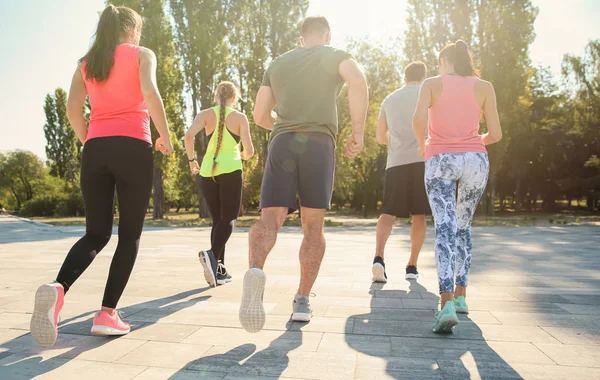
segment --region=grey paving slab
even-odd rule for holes
[[[359,354],[357,357],[357,364],[356,379],[368,379],[372,378],[379,379],[443,379],[442,374],[435,359],[406,358],[382,356],[374,356]]]
[[[503,228],[474,228],[474,264],[468,294],[471,314],[462,316],[453,336],[437,336],[430,331],[439,300],[431,230],[419,262],[420,280],[405,282],[402,272],[408,256],[409,229],[403,226],[394,229],[386,258],[389,280],[388,284],[370,284],[370,269],[375,236],[375,227],[326,228],[327,252],[311,300],[316,316],[309,324],[290,322],[291,303],[298,285],[297,251],[301,237],[299,228],[284,228],[266,266],[267,288],[263,297],[268,320],[262,333],[250,334],[241,329],[237,315],[247,258],[247,228],[235,231],[227,247],[227,265],[235,280],[231,284],[213,289],[206,287],[197,258],[197,251],[209,244],[209,228],[147,228],[143,234],[137,264],[119,306],[134,329],[127,337],[109,339],[90,335],[91,317],[99,307],[117,239],[112,240],[70,291],[63,309],[57,344],[49,350],[35,345],[28,332],[35,291],[39,284],[53,279],[67,251],[85,230],[81,226],[57,228],[0,217],[0,379],[112,378],[117,379],[341,379],[547,379],[600,378],[600,323],[597,317],[600,303],[600,227]]]
[[[137,380],[195,380],[199,379],[206,380],[222,380],[226,374],[222,373],[198,371],[164,368],[150,367],[134,378]]]
[[[600,315],[600,305],[593,305],[571,304],[555,304],[559,307],[563,309],[571,314],[590,315],[596,315],[596,316]]]
[[[318,348],[318,352],[338,353],[342,352],[347,353],[359,352],[368,355],[382,357],[388,357],[392,356],[392,351],[391,338],[388,337],[365,335],[339,334],[325,333]]]
[[[581,328],[573,328],[551,327],[543,327],[542,329],[557,340],[564,344],[585,345],[600,345],[600,329],[596,330]],[[555,343],[553,342],[539,342],[542,343]]]
[[[596,290],[596,295],[586,295],[576,294],[568,295],[564,295],[564,297],[573,303],[577,304],[594,305],[600,305],[600,295],[597,295],[597,288]]]
[[[555,344],[547,344],[537,343],[536,346],[558,364],[565,365],[600,368],[600,346],[569,345]]]

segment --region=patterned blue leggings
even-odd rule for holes
[[[425,171],[425,185],[435,224],[436,235],[435,248],[439,285],[440,292],[454,292],[454,278],[456,274],[456,285],[467,286],[472,256],[471,231],[471,222],[479,201],[485,189],[488,180],[489,166],[488,156],[484,153],[453,153],[436,155],[427,160]],[[456,191],[458,181],[458,202]]]

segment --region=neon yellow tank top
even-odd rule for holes
[[[218,155],[215,160],[215,154],[218,138],[218,127],[220,119],[220,106],[216,106],[212,108],[216,115],[216,127],[212,134],[208,144],[207,149],[202,162],[199,175],[203,177],[210,177],[233,172],[237,170],[242,170],[242,165],[240,145],[233,137],[225,124],[224,126],[222,140]],[[225,118],[235,110],[226,106],[225,114]],[[212,172],[213,162],[217,162],[214,172]]]

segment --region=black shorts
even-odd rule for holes
[[[270,144],[262,182],[260,197],[260,209],[272,207],[287,207],[290,214],[298,209],[297,196],[299,196],[300,206],[318,209],[328,209],[330,205],[334,180],[335,159],[334,152],[335,146],[332,137],[327,134],[318,132],[303,133],[297,132],[290,132],[277,135]]]
[[[386,170],[385,175],[384,198],[383,202],[382,213],[404,218],[413,215],[430,215],[431,211],[426,192],[424,182],[424,177],[425,165],[423,161],[415,163],[392,167]]]

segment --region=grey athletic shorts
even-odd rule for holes
[[[269,146],[266,165],[263,177],[260,196],[260,209],[272,207],[287,207],[290,214],[298,209],[297,195],[299,196],[300,206],[318,209],[328,209],[330,205],[334,180],[335,158],[334,152],[335,146],[332,137],[325,133],[317,132],[302,133],[298,132],[288,132],[276,136]]]

